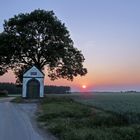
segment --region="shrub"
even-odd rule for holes
[[[7,97],[8,95],[8,91],[6,90],[1,90],[0,93],[0,97]]]

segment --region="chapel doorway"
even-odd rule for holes
[[[38,98],[40,93],[40,85],[39,81],[35,79],[32,79],[28,81],[27,86],[27,98]]]

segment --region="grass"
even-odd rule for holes
[[[136,124],[131,122],[131,124],[126,118],[124,114],[121,114],[114,111],[109,110],[105,108],[98,109],[99,106],[92,107],[91,102],[91,100],[89,104],[85,103],[86,98],[79,98],[77,95],[76,98],[72,99],[72,96],[54,96],[50,95],[45,98],[45,99],[41,101],[40,107],[40,112],[38,116],[38,120],[43,127],[48,130],[61,140],[140,140],[140,127],[139,122]]]
[[[79,99],[79,101],[85,104],[91,105],[100,108],[107,110],[112,111],[119,113],[124,113],[128,112],[135,113],[140,113],[140,94],[119,94],[116,93],[112,94],[94,94],[90,96],[87,98],[86,98],[83,96],[77,96],[77,99]]]
[[[130,123],[140,123],[140,94],[136,93],[130,94],[125,93],[127,94],[113,93],[115,94],[94,94],[86,98],[83,96],[76,96],[74,99],[79,102],[84,104],[92,106],[99,109],[111,112],[124,116],[129,122]]]
[[[14,96],[15,97],[12,101],[11,99],[11,102],[16,103],[37,103],[41,102],[42,98],[36,99],[32,99],[24,98],[20,96],[16,96],[18,97]]]
[[[17,96],[19,97],[15,97],[12,101],[11,99],[11,102],[18,103],[22,103],[23,101],[22,97],[21,96]]]
[[[4,93],[0,93],[0,98],[7,97],[8,97],[8,95]]]
[[[5,96],[0,96],[0,99],[7,97]]]

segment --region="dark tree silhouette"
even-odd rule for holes
[[[84,57],[78,49],[74,47],[74,44],[70,36],[69,32],[65,26],[65,24],[60,21],[55,15],[52,11],[47,11],[38,9],[30,13],[16,15],[12,18],[7,21],[5,19],[4,26],[4,31],[0,35],[0,74],[4,74],[8,68],[12,68],[15,72],[18,78],[19,76],[18,83],[21,79],[21,76],[27,68],[29,68],[34,65],[40,70],[43,70],[44,66],[46,66],[48,71],[48,76],[53,80],[60,78],[63,78],[69,80],[73,80],[73,78],[79,75],[83,76],[87,73],[87,69],[83,67]]]
[[[8,44],[11,38],[10,37],[10,36],[4,34],[6,33],[0,33],[0,75],[2,75],[7,72],[8,67],[11,66],[12,67],[11,63],[12,65],[12,57],[14,53],[14,50],[9,48],[8,46],[11,44]]]
[[[9,92],[7,93],[10,94],[20,94],[22,93],[22,89],[21,86],[17,86],[16,84],[12,83],[0,83],[0,96],[1,96],[5,95],[6,93],[5,91]],[[44,94],[54,94],[52,93],[59,94],[70,94],[70,92],[71,88],[66,86],[56,86],[48,85],[46,86],[45,84],[44,89]],[[2,95],[1,94],[2,92]]]

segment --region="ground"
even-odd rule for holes
[[[44,134],[44,132],[40,129],[37,126],[34,120],[36,110],[37,106],[35,103],[17,104],[9,102],[12,99],[10,98],[4,98],[0,99],[0,140],[51,140],[55,139],[48,133]]]
[[[48,131],[61,140],[140,140],[140,94],[138,93],[103,93],[104,94],[95,93],[89,94],[85,93],[80,95],[46,95],[46,98],[36,101],[40,104],[30,103],[29,104],[30,100],[24,100],[18,96],[14,101],[19,103],[17,104],[9,102],[9,98],[4,99],[0,99],[0,140],[23,140],[21,139],[30,140],[43,140],[45,139],[50,140],[53,138]],[[43,131],[36,126],[44,127],[44,131]],[[34,121],[36,116],[37,120],[38,121]]]
[[[99,94],[85,94],[83,95],[47,95],[46,100],[45,98],[41,105],[42,112],[39,117],[39,121],[44,124],[44,129],[48,130],[61,140],[140,140],[140,116],[139,112],[140,100],[140,94],[136,93],[137,94],[123,94],[119,93]]]

